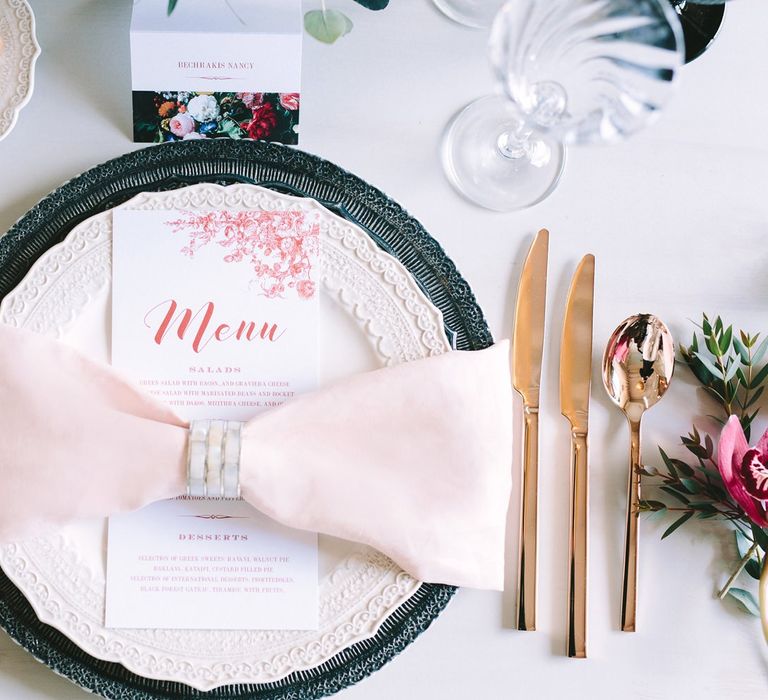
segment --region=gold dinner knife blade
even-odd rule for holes
[[[574,275],[569,292],[564,321],[560,361],[560,390],[561,412],[571,423],[571,492],[568,585],[567,652],[569,657],[586,658],[587,612],[587,550],[588,458],[588,425],[592,359],[593,309],[594,287],[594,255],[586,255],[581,261]]]
[[[529,250],[520,279],[516,304],[512,357],[513,387],[523,398],[524,420],[524,435],[517,589],[517,602],[516,625],[518,630],[536,630],[537,556],[538,447],[538,418],[545,317],[549,231],[543,228],[537,234]]]

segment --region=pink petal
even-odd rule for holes
[[[762,436],[756,445],[756,449],[763,455],[768,454],[768,428]]]
[[[768,516],[764,507],[750,495],[745,487],[741,473],[741,468],[744,457],[749,447],[739,420],[736,416],[731,416],[721,432],[718,448],[718,467],[728,492],[752,521],[762,527],[768,527]]]
[[[738,417],[731,415],[721,432],[718,447],[718,466],[727,487],[735,478],[733,464],[740,465],[749,447]]]
[[[766,453],[760,453],[758,449],[752,449],[747,452],[742,463],[741,473],[746,490],[752,497],[759,501],[768,501],[768,464],[766,464]]]

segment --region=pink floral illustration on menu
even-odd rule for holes
[[[200,248],[210,245],[221,246],[224,263],[246,263],[253,268],[254,280],[267,298],[283,298],[294,293],[301,299],[313,299],[317,291],[313,261],[317,259],[319,248],[319,224],[317,214],[300,211],[236,211],[216,210],[205,212],[182,211],[179,218],[166,222],[173,232],[187,234],[187,243],[179,251],[192,258]]]

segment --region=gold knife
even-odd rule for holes
[[[572,280],[568,296],[563,329],[560,360],[560,397],[562,414],[571,422],[571,495],[569,549],[567,638],[567,655],[574,658],[586,658],[587,614],[587,582],[588,426],[592,357],[594,278],[594,255],[586,255],[581,261]]]
[[[512,364],[513,387],[522,396],[524,413],[524,436],[517,590],[517,604],[516,625],[518,630],[536,630],[537,557],[538,446],[538,418],[545,315],[549,232],[543,228],[537,234],[529,250],[521,275],[517,296],[513,337]]]

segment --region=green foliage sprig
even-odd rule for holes
[[[727,492],[718,469],[716,447],[712,436],[702,433],[694,426],[689,434],[681,437],[681,443],[689,455],[686,460],[670,457],[664,449],[659,448],[663,469],[645,466],[640,469],[641,474],[652,479],[658,487],[660,500],[641,500],[640,511],[672,515],[676,517],[661,537],[666,538],[691,519],[721,519],[729,522],[735,530],[736,547],[740,557],[739,563],[720,592],[720,598],[730,595],[752,614],[758,614],[759,608],[751,592],[732,586],[744,570],[752,579],[759,579],[768,551],[768,531],[752,523],[741,508]],[[702,322],[694,334],[690,346],[681,348],[682,360],[715,403],[718,412],[709,416],[721,425],[732,415],[738,416],[748,441],[754,421],[761,409],[760,401],[768,382],[768,363],[764,363],[768,349],[768,339],[742,331],[735,332],[732,325],[726,325],[719,316],[713,322],[704,314]]]
[[[768,377],[768,364],[760,366],[768,350],[768,336],[758,344],[760,337],[740,331],[735,334],[732,326],[725,327],[719,316],[712,324],[704,314],[701,329],[701,339],[695,332],[690,347],[681,349],[682,358],[706,391],[716,401],[722,415],[712,417],[722,424],[732,415],[738,415],[748,441],[751,433],[751,426],[760,409],[758,403],[765,389],[765,384]]]

